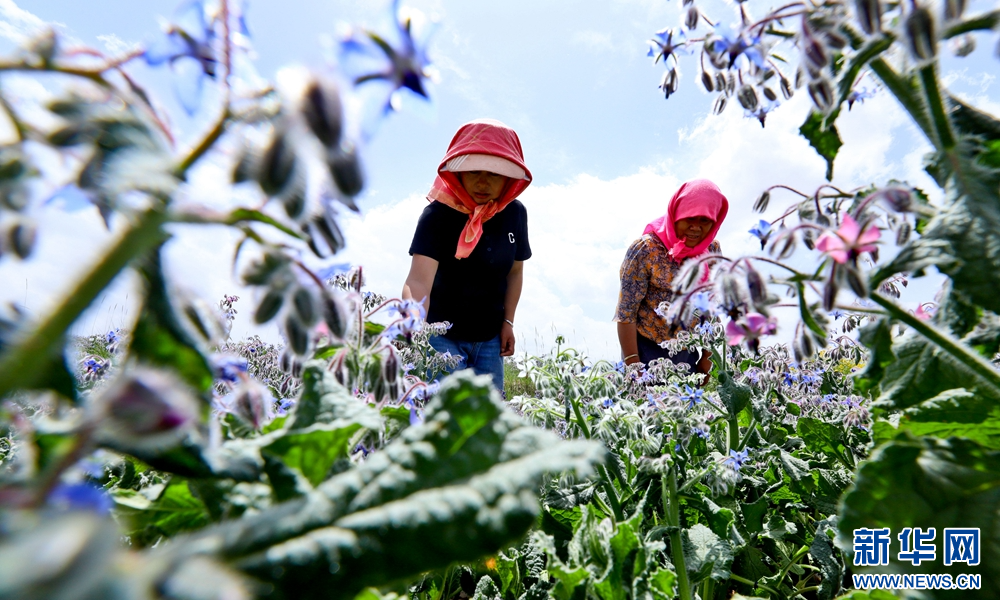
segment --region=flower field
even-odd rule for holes
[[[735,103],[763,125],[782,97],[807,92],[815,107],[800,130],[832,170],[841,144],[835,124],[842,108],[866,99],[860,78],[875,79],[934,147],[925,167],[943,191],[940,203],[903,181],[846,190],[824,181],[806,192],[776,183],[757,199],[759,254],[740,257],[709,254],[689,259],[676,279],[674,300],[657,311],[675,333],[664,348],[711,353],[712,372],[705,378],[667,360],[633,365],[590,360],[559,335],[547,354],[507,359],[504,391],[428,345],[449,324],[425,323],[422,305],[366,290],[363,267],[310,268],[306,253],[331,263],[345,244],[338,210],[353,210],[365,185],[359,150],[405,94],[425,98],[429,63],[418,19],[393,2],[391,32],[354,28],[338,43],[338,70],[299,71],[292,89],[234,85],[250,50],[243,2],[185,2],[155,44],[117,56],[75,51],[51,29],[0,62],[0,82],[7,72],[57,78],[58,99],[35,109],[48,115],[41,125],[0,95],[0,109],[13,124],[17,140],[0,148],[0,261],[26,260],[42,235],[31,215],[46,156],[57,154],[76,174],[61,191],[127,226],[46,315],[0,314],[0,598],[340,598],[362,600],[561,600],[998,598],[1000,588],[1000,120],[949,95],[937,69],[946,42],[965,52],[1000,23],[1000,10],[970,14],[962,1],[931,6],[879,2],[792,3],[756,16],[741,2],[732,28],[687,1],[685,30],[662,29],[651,41],[650,57],[666,66],[661,90],[668,99],[681,83],[679,65],[687,51],[718,112]],[[227,295],[215,304],[179,291],[164,265],[164,249],[177,225],[224,227],[238,234],[233,267],[255,299]],[[160,105],[128,75],[133,61],[168,72],[182,110],[213,116],[197,144],[178,152]],[[215,151],[229,158],[233,185],[252,190],[260,202],[231,210],[182,202],[190,169]],[[73,323],[125,271],[141,281],[141,310],[129,326],[89,336],[76,335]],[[900,289],[932,269],[946,277],[940,292],[911,312],[900,303]],[[284,343],[231,338],[232,323],[240,312],[278,326]],[[856,575],[948,576],[949,586],[868,589]],[[778,329],[795,332],[790,344],[771,343]],[[778,320],[778,308],[793,308],[795,318]]]

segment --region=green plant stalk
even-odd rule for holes
[[[781,570],[776,581],[777,586],[781,584],[781,583],[787,575],[792,565],[796,564],[801,558],[808,554],[809,548],[808,546],[802,546],[789,560],[789,561]]]
[[[734,414],[729,414],[727,418],[729,435],[729,450],[737,450],[740,446],[740,434],[738,420],[738,415]]]
[[[591,439],[592,435],[590,430],[582,413],[579,406],[579,399],[578,397],[570,401],[574,411],[575,417],[586,439]]]
[[[602,484],[608,497],[616,521],[620,522],[625,520],[619,497],[608,472],[606,466],[602,464],[598,467],[598,471],[602,479]]]
[[[64,296],[61,304],[34,330],[0,356],[0,398],[18,389],[29,389],[44,376],[43,365],[61,350],[61,341],[69,328],[94,300],[132,260],[161,244],[168,237],[161,227],[164,221],[164,214],[156,209],[150,209],[140,215],[136,223],[129,228],[95,266]]]
[[[777,591],[767,586],[750,580],[731,572],[730,579],[746,585],[750,585],[757,589],[765,591],[772,595],[772,597],[778,597],[779,595]]]
[[[920,68],[919,75],[925,98],[932,120],[938,149],[945,152],[949,152],[955,147],[956,142],[950,121],[946,112],[937,75],[937,62],[935,61]]]
[[[923,336],[936,344],[946,352],[970,369],[987,383],[1000,392],[1000,372],[996,369],[983,357],[969,349],[950,335],[935,328],[916,317],[878,293],[871,293],[871,299],[885,309],[894,318],[902,322],[915,330]]]
[[[894,71],[883,59],[879,58],[868,63],[872,70],[893,94],[918,126],[922,130],[929,140],[934,141],[934,132],[924,105],[908,86],[907,82]]]
[[[702,585],[702,592],[701,596],[703,600],[711,600],[714,596],[714,587],[715,582],[711,579],[706,579]]]
[[[670,534],[672,559],[676,571],[680,600],[692,600],[691,590],[687,572],[680,526],[679,496],[677,485],[676,467],[672,467],[668,476],[661,479],[661,494],[663,498],[665,519],[671,528]]]

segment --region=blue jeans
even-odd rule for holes
[[[463,357],[464,361],[458,368],[470,368],[478,375],[491,375],[495,388],[504,396],[504,373],[503,360],[500,354],[500,339],[499,335],[489,340],[481,342],[469,342],[452,340],[443,336],[434,336],[428,339],[430,344],[439,353],[447,352]]]

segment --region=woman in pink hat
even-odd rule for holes
[[[662,302],[671,302],[674,296],[672,288],[673,280],[685,259],[708,253],[720,253],[720,246],[715,237],[728,211],[728,201],[715,184],[703,179],[684,183],[670,200],[666,214],[648,224],[641,237],[630,245],[620,271],[621,289],[615,316],[623,359],[626,364],[646,363],[657,358],[670,358],[673,362],[689,364],[695,372],[707,373],[710,367],[708,357],[704,356],[699,360],[696,354],[684,351],[672,357],[658,344],[672,337],[668,323],[655,312]]]
[[[515,131],[496,120],[482,119],[462,125],[450,144],[428,196],[430,203],[421,214],[409,251],[412,258],[411,267],[402,291],[402,297],[423,300],[429,322],[449,321],[453,326],[445,335],[431,338],[430,343],[436,350],[463,357],[465,366],[480,374],[490,374],[498,390],[503,391],[503,357],[514,354],[514,318],[522,287],[523,262],[532,256],[528,239],[526,209],[516,198],[531,183],[531,175],[524,162],[520,141]]]

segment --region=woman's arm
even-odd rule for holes
[[[430,295],[439,262],[425,255],[413,254],[410,270],[403,287],[401,295],[403,299],[413,299],[422,301],[425,311],[429,311]]]
[[[625,364],[633,364],[640,361],[638,356],[637,337],[637,327],[635,323],[623,322],[617,322],[617,329],[619,341],[622,351],[622,357],[628,357],[624,360]]]
[[[504,300],[504,321],[501,325],[501,356],[513,356],[515,349],[515,338],[512,323],[514,319],[517,306],[521,294],[523,283],[523,261],[514,261],[513,266],[507,276],[507,289]]]

